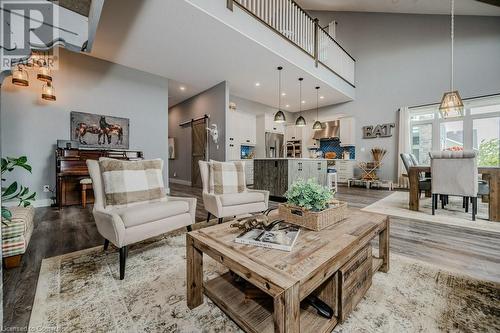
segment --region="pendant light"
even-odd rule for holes
[[[451,0],[451,70],[450,91],[444,93],[439,109],[442,117],[443,118],[459,117],[463,116],[464,110],[464,105],[462,100],[457,90],[454,90],[454,0]]]
[[[283,68],[284,67],[279,66],[277,69],[279,73],[278,95],[278,110],[275,115],[274,118],[274,122],[278,123],[282,123],[286,122],[286,118],[285,115],[281,109],[281,72]]]
[[[45,82],[47,83],[43,85],[42,90],[42,99],[50,101],[56,101],[55,90],[51,82]]]
[[[318,120],[319,116],[319,91],[320,87],[318,86],[315,88],[317,92],[317,108],[316,106],[317,115],[315,123],[313,125],[313,130],[317,131],[318,130],[322,130],[322,125],[320,121]]]
[[[12,83],[15,85],[24,87],[29,86],[28,76],[28,72],[24,69],[22,65],[18,65],[14,71],[13,72]]]
[[[303,127],[306,126],[306,122],[305,118],[301,115],[302,110],[301,108],[302,102],[301,104],[302,98],[302,84],[303,78],[299,78],[299,116],[296,120],[295,125],[299,127]]]
[[[52,78],[50,70],[48,67],[49,66],[43,66],[40,68],[40,72],[37,75],[37,79],[44,82],[52,82]]]

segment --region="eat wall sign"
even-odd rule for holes
[[[395,123],[385,123],[387,124],[382,124],[374,126],[364,126],[363,129],[363,137],[364,139],[368,139],[380,137],[391,137],[392,135],[392,128],[396,127],[395,126]]]

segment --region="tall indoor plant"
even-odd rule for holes
[[[1,159],[2,191],[1,195],[2,197],[2,203],[9,201],[18,200],[18,206],[28,207],[33,200],[34,202],[36,196],[36,192],[30,193],[29,188],[22,185],[15,181],[4,187],[5,180],[4,175],[7,172],[11,172],[17,168],[25,169],[27,171],[31,173],[32,167],[27,162],[27,156],[20,156],[22,157],[15,158],[9,157]],[[11,211],[6,207],[1,205],[2,221],[6,220],[10,221],[12,217]]]

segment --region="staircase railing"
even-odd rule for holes
[[[293,0],[226,0],[228,9],[233,10],[233,4],[236,4],[244,10],[256,18],[289,41],[314,59],[316,65],[321,64],[354,87],[354,75],[355,59],[346,51],[320,26],[317,19],[313,18]]]

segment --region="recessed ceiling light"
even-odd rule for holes
[[[303,99],[302,104],[305,104],[307,102],[304,100]]]
[[[259,81],[258,83],[257,81],[255,84],[256,87],[259,87],[260,85]]]
[[[287,108],[289,108],[291,106],[287,104],[286,107]]]
[[[324,96],[320,96],[320,99],[324,99]]]
[[[181,86],[178,88],[182,91],[185,91],[187,89],[183,86]]]
[[[286,93],[284,92],[281,93],[282,96],[286,96]]]

